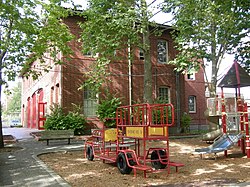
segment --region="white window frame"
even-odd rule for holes
[[[197,105],[196,96],[192,95],[191,94],[188,98],[188,109],[189,113],[196,113],[197,109],[196,110]]]
[[[164,64],[168,63],[169,60],[168,57],[169,59],[168,54],[169,53],[168,46],[168,42],[165,40],[158,40],[157,45],[157,62],[160,64]]]
[[[190,80],[195,80],[195,73],[188,73],[187,75],[187,79]]]
[[[98,94],[95,93],[89,89],[87,88],[89,87],[84,87],[83,97],[84,103],[83,108],[84,112],[83,110],[85,116],[88,117],[96,117],[97,115],[96,111],[97,113],[98,98]]]

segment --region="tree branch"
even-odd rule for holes
[[[5,50],[1,51],[0,58],[0,69],[2,69],[3,64],[3,60],[7,52],[8,47],[9,44],[8,44],[11,37],[11,35],[13,24],[13,20],[11,20],[10,23],[9,28],[7,33],[7,37],[5,42],[7,45],[6,44],[7,47],[5,47]]]
[[[224,43],[225,44],[221,44],[217,57],[216,58],[217,63],[218,61],[217,67],[221,67],[220,66],[221,62],[226,50],[226,44]],[[220,61],[219,59],[220,57]],[[220,68],[216,68],[218,69]]]
[[[153,0],[152,2],[148,4],[148,7],[155,3],[157,0]]]
[[[149,19],[151,19],[156,15],[162,11],[160,10],[158,11],[152,15]]]

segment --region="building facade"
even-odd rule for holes
[[[71,60],[62,65],[56,65],[48,59],[48,63],[53,67],[48,73],[42,72],[38,80],[33,81],[31,77],[27,78],[23,77],[22,102],[22,125],[29,128],[42,128],[45,120],[44,115],[49,112],[49,108],[53,103],[57,103],[63,107],[66,112],[72,110],[72,103],[83,106],[84,113],[88,119],[95,121],[97,105],[100,98],[104,97],[105,91],[95,99],[90,95],[94,95],[89,88],[79,89],[83,84],[85,80],[83,74],[88,71],[90,65],[95,61],[95,57],[85,54],[83,56],[81,43],[76,40],[69,43],[74,52],[70,57]],[[174,71],[174,66],[167,63],[174,58],[178,54],[174,47],[174,42],[171,36],[172,29],[169,26],[169,29],[165,29],[161,36],[150,36],[150,48],[152,67],[152,71],[153,95],[154,99],[161,99],[174,105],[175,109],[176,127],[180,127],[180,119],[184,112],[189,113],[192,119],[192,125],[204,125],[206,121],[204,114],[206,107],[204,73],[201,71],[195,73],[191,79],[189,75],[185,75]],[[123,106],[135,103],[143,103],[144,59],[142,51],[138,48],[133,50],[134,54],[133,62],[131,66],[128,65],[128,49],[116,51],[115,55],[119,56],[121,60],[116,60],[110,63],[108,67],[110,75],[106,78],[110,80],[102,87],[102,90],[108,90],[113,95],[122,99]],[[82,19],[76,16],[72,16],[65,19],[64,22],[69,27],[71,32],[78,37],[80,32],[76,23]],[[39,69],[39,62],[35,62],[29,67],[35,69]],[[62,54],[58,54],[58,58],[65,58]]]

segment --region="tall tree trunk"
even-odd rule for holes
[[[216,93],[217,79],[217,71],[218,73],[217,68],[216,47],[216,26],[214,22],[212,25],[211,23],[211,36],[212,40],[211,47],[211,57],[212,65],[212,69],[211,84],[209,88],[210,93],[210,97],[215,97]]]
[[[3,84],[2,77],[2,65],[4,53],[1,53],[0,62],[0,148],[3,148],[4,146],[3,138],[2,123],[2,107],[1,100],[2,84]]]
[[[142,23],[141,21],[142,27],[143,44],[144,54],[144,93],[143,98],[144,102],[151,103],[153,102],[152,95],[152,68],[150,52],[150,42],[149,38],[150,34],[149,27],[149,19],[147,13],[147,8],[148,10],[147,4],[145,0],[141,0],[142,18]]]

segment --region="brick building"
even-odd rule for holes
[[[48,60],[47,63],[51,64],[53,68],[47,73],[42,73],[38,80],[33,81],[32,78],[23,78],[22,103],[22,120],[23,126],[30,128],[42,128],[45,119],[43,118],[44,114],[48,113],[50,105],[54,103],[58,103],[67,111],[72,110],[72,103],[83,106],[85,115],[90,119],[96,120],[95,115],[98,99],[90,98],[91,92],[87,87],[82,90],[77,89],[84,83],[83,72],[88,71],[88,66],[96,59],[91,56],[83,55],[81,51],[81,45],[78,41],[73,41],[69,44],[75,53],[69,57],[72,59],[63,65],[54,65],[52,61]],[[167,27],[161,36],[150,36],[150,44],[153,79],[153,97],[157,98],[161,97],[173,104],[176,111],[176,126],[180,126],[180,118],[185,111],[190,114],[192,118],[192,124],[197,125],[203,125],[207,122],[204,117],[204,112],[206,108],[204,75],[202,71],[192,75],[186,75],[175,72],[173,65],[168,64],[168,61],[174,59],[177,53],[174,48],[174,44],[170,34],[172,27]],[[143,86],[144,62],[143,55],[140,49],[135,49],[133,65],[129,69],[127,55],[127,49],[116,51],[116,55],[123,56],[123,60],[111,62],[108,68],[111,73],[108,79],[112,80],[102,87],[107,89],[117,97],[121,97],[124,105],[128,105],[130,103],[143,102]],[[73,34],[79,37],[79,29],[76,23],[82,19],[76,16],[72,16],[65,19],[63,23],[67,24]],[[39,68],[39,62],[35,62],[29,67],[35,70]],[[64,58],[63,54],[58,54],[58,58]],[[158,50],[163,49],[163,52]]]

